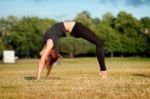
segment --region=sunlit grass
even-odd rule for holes
[[[106,61],[107,66],[109,75],[109,79],[102,79],[98,74],[99,69],[97,59],[95,58],[76,58],[74,59],[65,59],[58,65],[54,66],[54,67],[49,78],[45,78],[46,70],[44,70],[42,76],[41,80],[34,80],[37,69],[38,60],[19,60],[14,64],[6,64],[0,63],[0,99],[150,99],[150,58],[107,58]]]

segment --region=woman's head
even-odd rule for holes
[[[49,65],[53,65],[53,63],[54,63],[61,57],[58,52],[55,48],[51,48],[53,49],[51,50],[48,56],[48,60],[47,60]]]

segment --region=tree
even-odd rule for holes
[[[90,15],[91,14],[86,11],[84,11],[82,12],[77,14],[77,15],[74,19],[74,21],[79,22],[80,22],[86,26],[91,29],[93,29],[94,23],[93,25],[92,19]]]
[[[118,33],[122,34],[121,38],[122,48],[121,52],[124,53],[135,53],[139,50],[136,49],[141,45],[136,43],[137,42],[139,42],[137,38],[139,38],[139,37],[141,34],[140,28],[141,28],[139,21],[130,14],[127,13],[123,11],[119,13],[116,20],[115,19],[115,24],[114,26],[116,27],[114,27],[116,31],[117,29]]]
[[[56,22],[52,20],[43,19],[45,20],[41,19],[37,18],[39,17],[23,17],[13,28],[12,32],[10,36],[10,41],[11,39],[10,45],[12,45],[13,49],[17,52],[19,56],[36,57],[37,57],[37,55],[41,48],[42,44],[43,41],[42,41],[45,30],[50,26]]]
[[[95,31],[100,38],[104,40],[105,53],[110,53],[112,57],[113,57],[113,56],[115,52],[119,52],[120,50],[121,45],[120,42],[120,36],[117,32],[113,27],[115,19],[115,18],[110,12],[106,12],[108,13],[104,14],[102,19],[99,23],[99,24],[96,25],[94,31],[95,29]]]
[[[69,56],[73,58],[74,56],[75,55],[87,53],[89,49],[88,42],[82,39],[77,39],[73,37],[65,37],[67,38],[62,38],[60,41],[59,47],[59,51],[63,53],[69,54]]]
[[[3,51],[5,48],[5,46],[3,42],[2,41],[2,37],[0,37],[0,60],[2,57]]]
[[[121,49],[120,38],[120,34],[118,33],[111,27],[107,24],[103,24],[105,23],[97,25],[97,27],[96,32],[101,39],[103,39],[104,43],[105,51],[105,53],[111,53],[112,58],[113,57],[113,53],[115,52],[119,52]]]
[[[114,22],[116,18],[111,14],[113,13],[108,12],[104,14],[102,18],[102,24],[104,24],[113,28],[114,26]]]
[[[150,37],[150,18],[148,17],[143,17],[145,18],[141,18],[140,23],[142,27],[142,32],[146,34]]]
[[[141,46],[140,48],[139,46],[138,51],[139,49],[146,53],[150,53],[150,17],[143,17],[145,18],[141,18],[140,22],[141,26],[141,28],[143,35],[140,36],[140,39],[141,37],[139,44],[140,42]],[[141,43],[141,42],[142,42],[143,43]],[[142,50],[142,48],[143,48],[143,49]]]
[[[0,18],[0,32],[4,32],[9,33],[11,30],[13,26],[15,26],[18,20],[17,17],[13,16],[9,16],[5,18]]]
[[[105,48],[105,52],[109,54],[111,53],[111,57],[112,55],[113,57],[114,53],[119,53],[127,55],[130,54],[146,54],[150,52],[150,18],[146,17],[142,18],[139,20],[132,16],[132,14],[122,11],[118,13],[117,17],[115,17],[109,12],[103,15],[102,19],[98,18],[92,18],[89,12],[85,11],[82,12],[77,14],[77,15],[73,20],[77,22],[80,22],[89,28],[94,32],[102,39],[104,40]],[[37,17],[25,17],[19,18],[19,19],[14,16],[8,16],[10,17],[0,18],[0,55],[4,49],[14,49],[19,57],[25,56],[26,57],[36,57],[40,50],[42,46],[42,42],[43,36],[46,30],[54,24],[57,22],[55,20],[44,18],[46,19],[41,19]],[[97,53],[95,52],[96,48],[95,45],[85,40],[81,39],[76,39],[71,37],[67,37],[60,40],[60,52],[63,53],[69,54],[73,57],[74,55],[91,53],[95,55]],[[2,56],[1,54],[0,57]]]
[[[74,21],[79,22],[80,22],[86,26],[90,29],[95,32],[95,27],[98,23],[98,21],[101,21],[97,18],[93,19],[92,17],[91,19],[91,16],[89,12],[85,11],[82,12],[77,14],[77,15],[74,19]],[[95,45],[92,44],[88,42],[88,45],[89,49],[87,53],[94,53],[95,55],[96,51],[95,53],[96,48]]]
[[[10,37],[8,37],[10,34],[13,26],[16,25],[16,24],[18,20],[15,16],[9,16],[5,18],[0,18],[0,58],[2,58],[2,56],[3,50],[7,49],[7,50],[11,48],[11,45],[9,44],[10,40],[8,38]]]

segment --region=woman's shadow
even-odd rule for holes
[[[135,73],[131,75],[138,77],[150,78],[150,75],[141,74]]]
[[[58,77],[42,77],[39,79],[44,80],[62,80]],[[36,77],[30,76],[28,76],[23,78],[26,80],[37,80]]]

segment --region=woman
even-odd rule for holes
[[[100,67],[100,71],[99,73],[102,78],[106,78],[107,76],[106,68],[105,64],[104,55],[104,45],[102,40],[92,31],[80,23],[78,22],[61,22],[56,24],[50,28],[49,28],[45,34],[44,39],[44,47],[42,51],[40,52],[41,58],[39,62],[39,65],[37,75],[37,79],[40,79],[40,76],[45,65],[48,64],[50,68],[48,72],[48,75],[51,69],[52,65],[52,63],[55,62],[58,58],[59,60],[59,55],[57,51],[58,45],[58,41],[61,37],[65,37],[67,32],[71,33],[72,36],[78,38],[82,38],[87,40],[96,45],[96,53]],[[56,50],[56,57],[51,57],[51,51],[54,51],[52,50]],[[56,60],[51,63],[51,61],[49,61],[53,59]],[[52,58],[49,58],[50,57]]]

